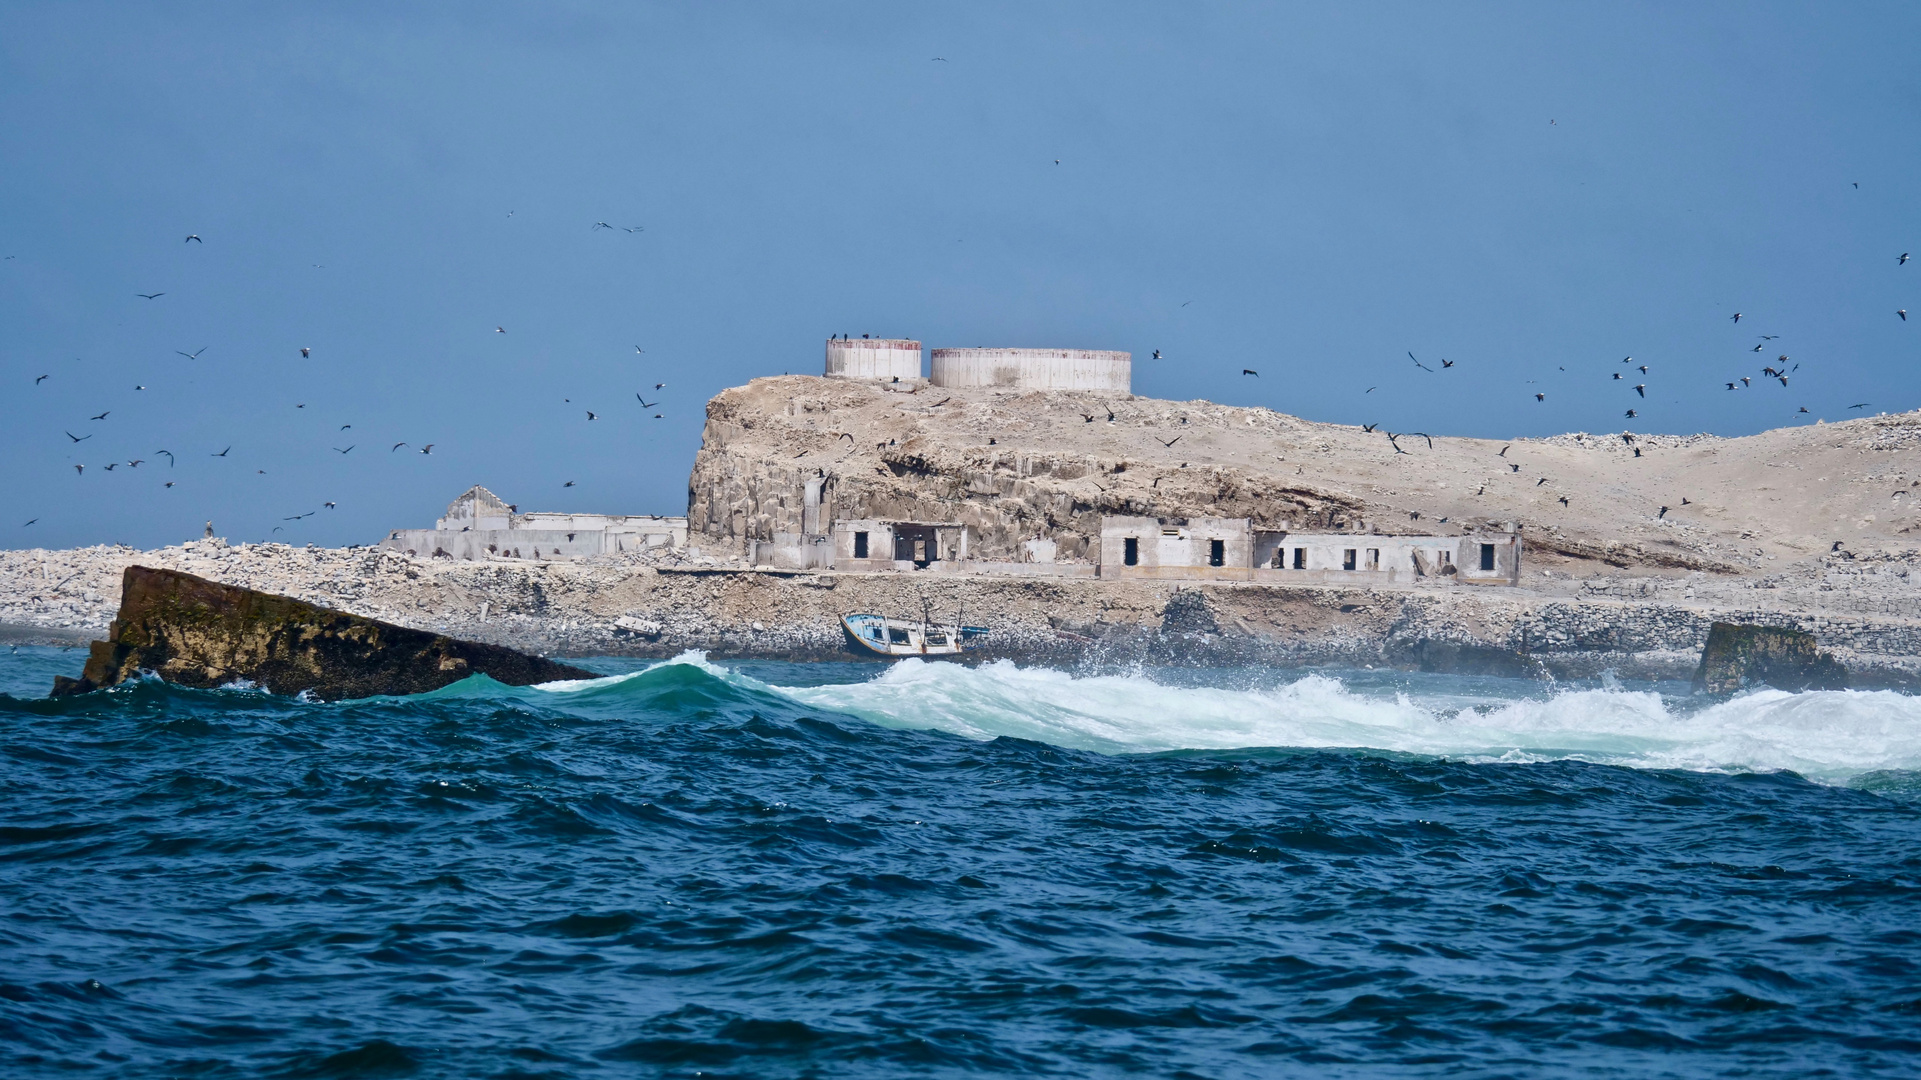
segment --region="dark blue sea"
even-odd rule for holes
[[[1921,1076],[1921,701],[1895,693],[1758,693],[1711,703],[1669,684],[1554,684],[1376,672],[1141,671],[1094,676],[1012,666],[587,661],[610,679],[514,690],[478,677],[436,694],[335,704],[144,683],[58,703],[43,697],[55,674],[78,674],[81,651],[0,653],[0,912],[0,1074],[9,1077],[1439,1077]]]

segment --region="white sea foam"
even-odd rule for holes
[[[891,665],[870,682],[775,689],[794,700],[894,727],[940,730],[978,739],[1009,736],[1110,753],[1190,749],[1358,747],[1475,760],[1537,761],[1569,758],[1640,767],[1755,770],[1788,769],[1835,782],[1873,770],[1921,770],[1921,699],[1889,691],[1787,692],[1764,690],[1700,707],[1645,691],[1603,688],[1506,696],[1356,690],[1326,675],[1310,675],[1273,689],[1241,690],[1166,686],[1140,675],[1083,677],[1001,661],[975,667],[910,660]]]

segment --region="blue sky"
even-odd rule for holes
[[[1190,5],[1187,4],[278,5],[12,4],[0,7],[0,411],[0,545],[161,544],[197,536],[207,518],[231,539],[347,544],[428,522],[466,485],[482,482],[525,509],[681,513],[707,397],[757,375],[818,371],[829,333],[919,337],[929,346],[999,344],[1131,349],[1138,394],[1270,407],[1314,419],[1494,437],[1586,430],[1732,433],[1921,406],[1921,259],[1917,180],[1921,173],[1921,8],[1913,5]],[[1800,366],[1786,388],[1758,376],[1781,353]],[[1629,355],[1650,374],[1611,381]]]

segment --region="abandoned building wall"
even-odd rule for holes
[[[1125,394],[1131,393],[1131,356],[1128,352],[1073,349],[1003,348],[937,348],[932,351],[930,362],[930,381],[938,387],[1006,387],[1028,389],[1083,390]]]
[[[920,380],[922,368],[922,345],[920,341],[908,339],[830,339],[826,342],[824,375],[831,378],[894,380]]]

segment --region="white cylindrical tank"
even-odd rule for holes
[[[944,387],[997,386],[1030,389],[1090,390],[1131,394],[1131,354],[1127,352],[1071,349],[1005,348],[939,348],[932,350],[930,378],[934,385]]]
[[[826,344],[824,375],[828,377],[893,380],[919,379],[921,375],[921,341],[905,339],[863,339],[829,339]]]

